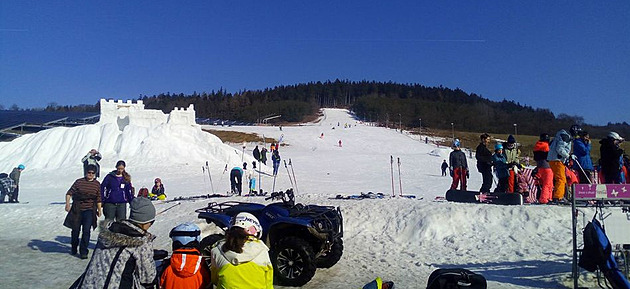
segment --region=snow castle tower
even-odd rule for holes
[[[101,112],[99,124],[113,123],[118,125],[120,132],[128,125],[153,128],[163,124],[185,125],[196,126],[194,105],[190,104],[188,108],[183,108],[175,107],[170,114],[165,114],[159,110],[145,109],[143,101],[139,100],[134,103],[130,100],[124,102],[121,100],[110,100],[100,99],[100,110]]]

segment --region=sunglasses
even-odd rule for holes
[[[96,173],[92,171],[88,171],[87,174],[94,174]]]

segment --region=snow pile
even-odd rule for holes
[[[239,165],[242,158],[241,154],[229,146],[222,143],[220,139],[213,135],[202,131],[200,126],[194,124],[194,113],[192,107],[187,110],[176,109],[168,116],[159,111],[147,110],[137,104],[119,102],[123,108],[119,111],[104,108],[100,123],[69,128],[59,127],[24,136],[8,143],[0,143],[0,171],[9,171],[20,163],[25,164],[28,170],[39,170],[76,169],[82,166],[80,160],[89,150],[95,148],[103,154],[102,166],[112,167],[119,158],[129,163],[142,167],[166,166],[193,164],[200,165],[207,161],[224,164]],[[101,105],[106,106],[114,103],[101,100]],[[111,115],[117,112],[120,115]],[[193,119],[191,124],[189,118]]]

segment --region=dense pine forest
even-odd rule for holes
[[[198,117],[237,120],[247,122],[259,122],[267,116],[282,115],[273,121],[286,122],[299,122],[315,115],[320,107],[334,107],[351,109],[359,119],[396,127],[401,126],[408,128],[419,127],[428,128],[497,133],[513,132],[517,125],[518,134],[538,135],[542,131],[552,133],[562,128],[568,129],[572,124],[580,124],[596,138],[604,137],[608,131],[614,130],[625,136],[630,136],[630,125],[626,123],[609,123],[605,126],[593,126],[584,123],[583,117],[563,114],[555,115],[548,109],[531,107],[512,101],[491,101],[473,93],[468,93],[458,88],[430,87],[418,84],[403,84],[388,82],[336,80],[331,81],[279,86],[262,90],[248,90],[231,93],[223,90],[199,93],[195,92],[191,95],[168,93],[150,96],[142,96],[138,98],[144,101],[146,108],[159,109],[169,113],[173,107],[185,107],[193,103]],[[98,105],[85,105],[70,107],[51,104],[45,110],[74,110],[79,111],[98,110]]]

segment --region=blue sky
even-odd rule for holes
[[[0,103],[7,108],[14,104],[24,107],[45,107],[48,103],[67,104],[95,103],[101,98],[128,99],[165,92],[188,93],[225,89],[231,92],[307,82],[339,79],[389,81],[456,88],[494,100],[507,99],[535,107],[549,108],[557,115],[561,113],[583,116],[588,124],[630,121],[630,1],[259,1],[33,1],[5,0],[0,2]]]

